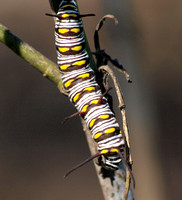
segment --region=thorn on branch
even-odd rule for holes
[[[126,105],[121,105],[123,106],[118,106],[120,110],[127,108],[126,107]]]

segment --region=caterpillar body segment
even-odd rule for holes
[[[88,16],[92,15],[80,15],[77,8],[74,0],[65,0],[60,3],[59,9],[56,15],[50,15],[56,17],[55,28],[55,35],[57,54],[57,60],[58,66],[62,75],[62,82],[70,100],[74,105],[85,121],[91,133],[93,138],[97,144],[98,152],[97,156],[102,155],[104,155],[106,168],[117,170],[121,161],[122,161],[120,154],[122,154],[125,143],[120,130],[119,125],[116,119],[114,114],[111,110],[108,103],[106,98],[104,97],[96,80],[94,72],[90,66],[89,60],[89,56],[85,48],[85,40],[83,32],[83,27],[81,17]],[[92,159],[96,157],[96,156],[92,156]]]

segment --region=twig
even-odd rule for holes
[[[113,81],[116,91],[119,103],[119,106],[118,106],[120,110],[122,115],[123,127],[124,134],[126,142],[127,142],[126,149],[126,155],[128,161],[129,159],[129,164],[132,165],[132,158],[130,152],[130,145],[129,134],[127,122],[126,118],[125,107],[123,98],[121,90],[117,80],[113,72],[108,65],[104,65],[99,68],[99,70],[105,70],[111,77]],[[128,169],[126,169],[126,186],[125,195],[124,195],[126,200],[128,195],[130,184],[130,175]]]
[[[124,135],[126,142],[126,158],[129,163],[130,167],[132,165],[132,161],[130,151],[130,146],[129,139],[128,128],[127,124],[125,111],[124,106],[125,108],[124,102],[121,91],[120,90],[118,82],[114,74],[108,65],[107,64],[109,60],[119,71],[120,71],[124,74],[128,82],[131,82],[129,75],[122,65],[121,65],[117,59],[113,59],[107,54],[106,54],[104,50],[101,50],[100,46],[99,35],[99,31],[102,27],[105,20],[108,18],[114,19],[116,25],[118,23],[117,19],[112,15],[104,15],[106,16],[102,17],[98,24],[97,24],[94,36],[95,47],[96,51],[94,54],[96,56],[97,66],[101,72],[103,70],[107,73],[102,73],[103,75],[103,83],[107,88],[108,86],[108,75],[110,75],[114,83],[119,102],[119,108],[121,111],[123,122],[123,127]],[[127,199],[128,194],[130,185],[130,173],[128,169],[126,171],[126,187],[124,197],[124,199]]]

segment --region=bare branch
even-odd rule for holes
[[[99,70],[105,70],[111,77],[113,81],[117,95],[119,103],[119,106],[118,106],[121,112],[123,124],[123,128],[125,139],[127,143],[126,148],[126,153],[127,161],[128,159],[130,165],[132,165],[132,159],[130,151],[130,146],[129,133],[127,121],[126,117],[125,106],[121,90],[118,82],[113,72],[108,65],[104,65],[99,68]],[[125,197],[127,197],[130,185],[130,175],[128,169],[126,169],[126,184]]]

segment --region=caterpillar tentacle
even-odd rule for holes
[[[91,156],[85,160],[74,167],[67,172],[64,176],[64,178],[65,178],[74,171],[87,163],[95,158],[99,157],[101,154],[102,156],[101,152],[100,152],[96,153],[96,154]]]
[[[74,113],[64,118],[64,119],[61,124],[63,125],[65,122],[74,117],[82,114],[82,112],[78,112]]]

